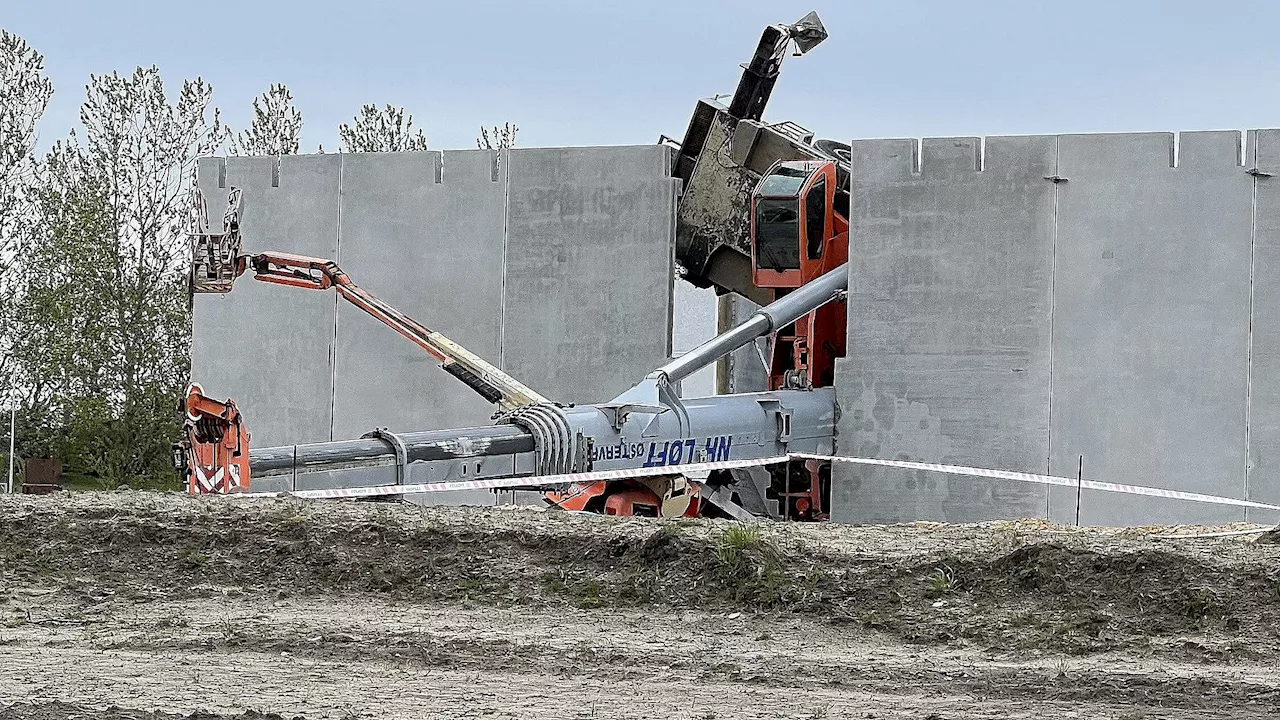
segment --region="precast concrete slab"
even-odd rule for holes
[[[234,293],[228,295],[200,294],[193,299],[192,377],[211,397],[235,399],[250,428],[252,444],[263,446],[331,440],[333,374],[330,360],[334,337],[334,297],[254,282],[245,277],[236,284]],[[213,231],[219,231],[230,187],[243,189],[241,223],[246,253],[271,250],[333,258],[337,253],[339,189],[342,160],[337,154],[273,157],[201,158],[198,168],[199,186],[206,199]]]
[[[837,362],[836,381],[841,410],[836,443],[840,455],[915,460],[1043,473],[1049,451],[1048,422],[1055,157],[1053,137],[988,137],[984,153],[979,138],[932,138],[923,140],[870,140],[853,142],[847,357]],[[930,520],[961,522],[1044,515],[1047,495],[1043,487],[923,472],[837,464],[833,472],[832,520],[867,523]]]
[[[771,337],[762,337],[738,349],[722,360],[726,381],[725,393],[735,393],[762,392],[768,389],[768,363],[771,350]],[[725,298],[718,316],[719,332],[725,332],[749,320],[761,306],[736,293],[730,293]]]
[[[713,290],[698,288],[687,282],[676,280],[673,298],[673,314],[672,351],[674,356],[679,356],[717,335],[717,299]],[[680,389],[682,397],[702,397],[716,394],[715,368],[713,364],[680,381]]]
[[[1050,473],[1074,477],[1082,466],[1086,478],[1243,498],[1245,494],[1245,452],[1253,180],[1241,166],[1240,132],[1182,132],[1175,165],[1173,133],[1060,135],[1057,203]],[[1085,491],[1080,500],[1080,523],[1103,525],[1230,522],[1245,519],[1241,509]],[[1075,521],[1076,492],[1057,487],[1052,491],[1049,518],[1062,523]]]
[[[495,152],[474,150],[466,151],[344,154],[343,159],[339,263],[355,282],[404,313],[497,365],[501,357],[505,183],[493,173]],[[349,303],[339,302],[334,405],[334,438],[353,438],[378,426],[401,432],[486,425],[494,408],[474,391],[440,369],[438,360],[387,326]],[[534,379],[524,379],[538,390]]]
[[[507,225],[502,316],[504,369],[554,401],[579,403],[607,401],[639,381],[647,371],[661,365],[671,354],[675,203],[678,182],[670,177],[671,148],[656,145],[603,148],[519,148],[510,152]]]
[[[1248,411],[1248,499],[1280,506],[1280,130],[1268,129],[1249,132],[1244,171],[1250,175],[1253,193],[1254,245],[1252,276],[1252,309]],[[1280,522],[1280,513],[1248,510],[1247,519],[1256,522]]]
[[[1280,133],[1251,131],[1243,156],[1239,131],[987,138],[984,156],[975,155],[976,139],[925,139],[917,168],[913,140],[862,141],[854,144],[848,356],[836,368],[842,413],[837,444],[840,454],[951,463],[1144,485],[1280,503],[1280,463],[1270,460],[1280,442],[1280,196],[1269,183],[1272,169],[1280,167]],[[1077,522],[1077,493],[1069,488],[1010,488],[982,479],[846,467],[835,471],[833,518],[854,521],[935,519],[957,521],[1027,515]],[[1085,491],[1079,498],[1079,522],[1106,525],[1274,520],[1276,513]]]
[[[561,403],[609,400],[669,357],[672,348],[674,212],[677,184],[670,176],[670,149],[657,146],[591,148],[320,155],[202,160],[200,181],[216,223],[231,185],[244,189],[242,229],[246,253],[273,250],[336,259],[355,282],[407,314],[502,367],[534,389]],[[213,396],[235,398],[245,414],[256,447],[357,437],[373,429],[422,430],[488,424],[493,409],[409,341],[332,294],[256,283],[245,277],[231,295],[196,297],[192,375]],[[299,480],[307,487],[385,483],[395,476],[392,468],[320,474]],[[493,504],[495,494],[483,493],[429,495],[428,502]],[[411,482],[435,480],[427,467],[410,470]]]

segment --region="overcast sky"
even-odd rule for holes
[[[681,136],[696,98],[731,91],[765,24],[794,21],[810,9],[818,10],[832,37],[807,56],[787,60],[766,120],[793,120],[834,139],[1103,131],[1237,129],[1280,126],[1280,51],[1275,44],[1280,2],[1034,0],[973,2],[786,0],[649,0],[631,3],[583,0],[549,3],[484,0],[445,2],[386,0],[287,2],[224,0],[212,2],[0,0],[0,26],[21,35],[43,53],[56,93],[41,130],[43,145],[73,126],[88,75],[156,64],[169,85],[200,75],[211,83],[225,120],[238,129],[249,121],[251,99],[274,81],[289,85],[304,116],[303,151],[337,149],[336,125],[351,118],[362,103],[403,105],[435,148],[472,148],[479,125],[515,121],[522,146],[652,143],[662,134]]]

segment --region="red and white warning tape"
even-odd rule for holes
[[[1007,480],[1045,485],[1052,485],[1188,501],[1269,510],[1280,510],[1280,506],[1252,501],[1205,494],[1142,486],[1087,480],[1079,480],[1075,478],[942,464],[852,457],[832,457],[794,452],[791,457],[797,459],[809,459],[930,471],[951,474]]]
[[[929,471],[942,473],[1093,490],[1212,504],[1280,511],[1280,506],[1240,499],[1198,493],[1047,475],[964,466],[870,458],[830,456],[802,453],[792,453],[785,456],[599,471],[543,476],[531,476],[462,481],[274,492],[236,493],[235,497],[276,497],[287,496],[308,499],[352,498],[483,489],[517,488],[696,473],[776,464],[792,460],[814,460]]]

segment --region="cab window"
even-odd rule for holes
[[[798,196],[803,185],[808,176],[808,172],[799,168],[784,166],[778,166],[762,180],[757,192],[761,196]]]
[[[821,258],[826,234],[825,230],[826,208],[825,178],[819,178],[814,184],[806,196],[806,223],[807,255],[809,260],[816,260]]]
[[[762,198],[757,200],[755,224],[756,238],[756,267],[779,271],[799,269],[800,240],[799,235],[799,197],[791,198]]]

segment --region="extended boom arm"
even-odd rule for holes
[[[436,331],[431,330],[358,286],[331,260],[281,253],[269,252],[238,258],[237,275],[252,267],[255,279],[276,284],[307,289],[322,290],[333,288],[347,301],[392,328],[440,361],[442,369],[461,380],[488,401],[507,411],[535,403],[545,403],[549,401],[495,366]]]
[[[332,260],[275,252],[250,255],[240,253],[240,189],[232,188],[221,233],[209,232],[205,198],[194,190],[193,209],[191,287],[193,293],[229,293],[235,280],[251,268],[257,280],[304,289],[323,290],[333,288],[346,300],[398,332],[440,361],[442,369],[462,381],[488,401],[509,412],[527,405],[550,403],[545,398],[482,358],[404,314],[357,285]]]

